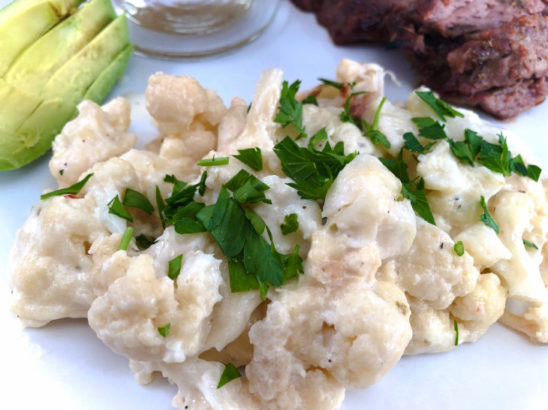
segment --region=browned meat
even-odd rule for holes
[[[422,83],[434,89],[451,102],[480,107],[499,118],[508,118],[543,101],[548,92],[548,0],[292,0],[303,9],[315,11],[319,22],[327,27],[334,42],[340,44],[371,41],[389,43],[401,47],[410,57]]]

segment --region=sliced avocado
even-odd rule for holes
[[[63,65],[49,80],[44,88],[43,101],[36,109],[21,125],[17,130],[15,139],[18,145],[11,152],[9,160],[0,161],[0,169],[9,169],[22,166],[44,154],[50,148],[52,140],[61,130],[65,123],[74,117],[74,108],[83,98],[86,93],[104,71],[108,69],[114,59],[127,50],[129,43],[129,35],[127,23],[125,16],[121,15],[100,32],[95,38]],[[112,70],[111,75],[117,74],[118,70]],[[0,152],[8,152],[1,146]]]
[[[121,78],[125,71],[127,65],[133,52],[133,47],[130,43],[100,75],[86,92],[83,99],[89,99],[99,104],[103,101],[117,81]]]
[[[4,77],[8,83],[26,92],[40,95],[45,84],[58,69],[90,41],[108,24],[115,19],[116,15],[110,0],[92,0],[81,8],[74,14],[57,25],[45,34],[23,52],[14,62]]]
[[[0,77],[4,75],[18,55],[66,16],[74,11],[83,0],[20,0],[12,3],[0,11]]]

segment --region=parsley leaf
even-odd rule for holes
[[[419,136],[433,140],[447,139],[447,136],[444,129],[445,125],[443,125],[429,117],[416,117],[411,120],[416,124],[419,129]]]
[[[41,195],[40,198],[42,200],[55,196],[66,195],[75,195],[79,193],[84,186],[93,175],[93,173],[90,173],[80,181],[68,187],[60,189]]]
[[[217,388],[220,388],[231,381],[240,377],[241,377],[241,375],[237,368],[231,363],[228,363],[225,367],[225,368],[220,378]]]
[[[340,113],[339,117],[342,122],[348,122],[353,124],[360,128],[360,125],[358,121],[351,115],[350,110],[350,105],[352,98],[359,95],[366,94],[369,92],[362,91],[360,92],[355,92],[350,94],[347,98],[344,105],[344,110]]]
[[[133,222],[133,218],[132,217],[129,213],[124,207],[119,198],[117,194],[108,204],[109,208],[109,213],[120,217],[129,221],[129,222]]]
[[[234,199],[241,204],[263,202],[271,205],[271,200],[267,199],[264,192],[271,188],[266,184],[265,184],[253,175],[242,169],[224,185],[228,189],[234,193]]]
[[[383,97],[375,113],[374,119],[372,124],[370,125],[364,120],[362,120],[362,124],[366,131],[363,135],[368,138],[372,141],[374,145],[382,144],[386,148],[390,148],[391,145],[387,138],[378,128],[378,122],[380,117],[380,113],[385,102],[387,98]]]
[[[401,194],[410,201],[414,211],[426,221],[434,225],[435,225],[435,221],[427,200],[424,185],[424,181],[421,177],[417,182],[410,180],[407,170],[407,165],[403,160],[403,149],[399,154],[397,159],[385,158],[378,158],[382,163],[386,167],[401,181],[402,185]]]
[[[410,151],[417,153],[422,154],[426,153],[435,143],[434,142],[427,144],[424,147],[413,134],[414,133],[408,132],[403,135],[404,143],[404,147]]]
[[[458,346],[459,342],[459,333],[458,324],[456,320],[454,320],[455,339],[454,345],[457,346]]]
[[[410,200],[412,207],[418,215],[422,217],[426,221],[433,225],[436,225],[434,218],[428,203],[424,187],[424,181],[421,177],[416,185],[412,182],[408,183],[402,183],[402,195],[406,198]]]
[[[464,245],[462,241],[457,241],[459,242],[456,242],[453,248],[455,252],[458,256],[462,256],[464,253]]]
[[[458,112],[445,102],[443,100],[436,98],[434,94],[430,91],[416,91],[416,93],[437,115],[444,122],[446,116],[452,118],[457,117],[464,117],[462,113]]]
[[[124,194],[123,201],[123,205],[131,207],[140,209],[149,214],[153,214],[154,208],[146,196],[130,188],[127,188]]]
[[[302,122],[302,109],[303,111],[302,103],[298,101],[295,97],[301,83],[298,79],[290,85],[289,85],[287,81],[283,81],[281,95],[279,102],[280,106],[279,111],[273,122],[281,124],[283,128],[287,127],[289,125],[293,125],[300,135],[296,138],[307,137]]]
[[[328,190],[339,173],[346,165],[354,159],[357,154],[355,152],[344,156],[344,144],[341,140],[332,148],[328,142],[320,152],[312,147],[307,148],[298,146],[291,138],[287,137],[274,146],[274,151],[280,160],[285,174],[295,182],[287,184],[296,189],[302,199],[317,199],[324,200]]]
[[[157,328],[158,332],[162,337],[166,338],[169,336],[171,324],[169,323],[168,322],[165,326],[159,327]]]
[[[132,227],[128,227],[124,232],[123,236],[122,236],[120,245],[119,246],[119,250],[127,250],[133,234],[134,230]]]
[[[147,237],[147,236],[143,234],[139,234],[135,239],[139,249],[143,250],[148,248],[153,245],[156,241],[157,240],[152,239],[152,240]]]
[[[291,279],[295,277],[300,273],[304,273],[303,262],[299,255],[300,246],[296,245],[292,253],[288,255],[282,255],[284,266],[284,271],[283,275],[284,277],[284,281]]]
[[[318,106],[318,102],[316,96],[314,95],[310,95],[303,99],[302,103],[303,105],[307,104],[311,104],[317,106]]]
[[[238,149],[239,155],[234,155],[234,157],[251,168],[256,171],[260,171],[263,169],[263,165],[262,154],[260,148],[256,147],[252,148],[239,150]]]
[[[299,224],[298,220],[298,216],[295,212],[291,214],[285,215],[284,219],[284,223],[280,225],[281,230],[283,235],[287,235],[298,230]]]
[[[523,239],[523,244],[527,247],[532,248],[537,250],[539,249],[537,245],[536,244],[525,239]]]
[[[478,163],[486,167],[492,171],[503,174],[505,176],[509,176],[511,171],[510,167],[511,163],[511,155],[508,149],[506,138],[501,133],[499,136],[499,145],[493,144],[483,140],[481,144],[479,157],[478,158]]]
[[[483,213],[480,218],[481,221],[486,225],[491,228],[498,234],[499,232],[499,227],[495,220],[494,220],[489,212],[484,196],[481,196],[481,198],[480,203],[483,209]]]
[[[220,166],[229,164],[229,157],[221,157],[217,158],[213,157],[214,158],[207,159],[203,159],[198,161],[197,164],[199,166],[209,167],[210,166]]]
[[[181,254],[176,257],[172,259],[168,262],[168,277],[173,280],[177,279],[181,271],[183,254]]]
[[[325,85],[328,85],[338,89],[341,90],[343,86],[343,84],[342,83],[327,79],[323,78],[319,78],[317,79]]]
[[[310,149],[314,149],[317,144],[328,139],[328,135],[326,130],[327,129],[323,128],[317,132],[310,138],[308,146]]]

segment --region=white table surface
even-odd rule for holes
[[[84,320],[61,320],[40,329],[22,329],[9,310],[9,291],[7,287],[6,260],[17,229],[21,226],[43,189],[54,187],[54,181],[47,171],[48,155],[20,170],[0,173],[0,361],[2,368],[0,375],[0,409],[134,409],[168,409],[176,388],[159,379],[144,388],[134,381],[126,359],[113,353],[97,339]],[[462,345],[451,353],[404,357],[386,377],[367,390],[348,392],[342,409],[421,409],[548,409],[548,347],[532,345],[527,339],[499,325],[494,325],[478,343]],[[168,61],[134,56],[123,79],[112,92],[111,96],[126,95],[144,92],[148,75],[158,71],[195,76],[204,86],[217,90],[227,105],[235,95],[250,100],[260,72],[266,68],[279,67],[283,69],[288,80],[301,79],[305,88],[315,85],[317,77],[334,78],[336,66],[342,57],[378,63],[395,73],[401,83],[400,88],[388,83],[386,94],[392,100],[403,99],[417,85],[408,62],[395,51],[389,51],[380,46],[334,47],[326,31],[317,25],[313,15],[300,12],[286,0],[282,0],[281,8],[274,22],[260,38],[253,43],[229,54],[193,61]],[[548,102],[503,125],[522,135],[544,163],[548,165]],[[8,1],[0,0],[0,7]]]

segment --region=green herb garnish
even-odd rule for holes
[[[525,239],[523,239],[523,242],[526,247],[532,248],[537,250],[539,249],[537,245],[536,244]]]
[[[430,143],[423,146],[418,140],[412,132],[408,132],[403,135],[404,143],[404,148],[408,149],[409,151],[414,152],[419,154],[423,154],[427,152],[435,143],[435,142]]]
[[[155,239],[149,239],[146,235],[142,234],[139,234],[135,239],[138,246],[141,250],[147,249],[148,248],[153,245],[156,241]]]
[[[454,320],[455,339],[454,345],[457,346],[458,346],[459,342],[459,333],[458,324],[456,320]]]
[[[453,248],[455,252],[458,256],[462,256],[464,253],[464,245],[462,241],[457,241],[459,242],[456,242]]]
[[[241,375],[237,368],[231,363],[228,363],[225,367],[225,368],[220,378],[217,388],[220,388],[231,381],[240,377],[241,377]]]
[[[124,233],[121,239],[121,242],[119,246],[119,250],[127,250],[133,234],[134,230],[132,227],[128,227],[124,232]]]
[[[303,105],[308,104],[309,104],[313,105],[318,106],[318,102],[316,96],[312,95],[310,95],[303,99],[302,103]]]
[[[168,264],[168,277],[173,280],[176,280],[180,273],[182,265],[182,262],[183,254],[180,254],[180,255],[170,260]]]
[[[425,220],[435,226],[435,221],[427,200],[424,185],[424,181],[422,178],[411,181],[408,175],[407,169],[407,165],[403,160],[403,151],[401,151],[397,159],[383,158],[378,159],[401,181],[402,185],[401,193],[403,197],[409,199],[415,212]]]
[[[279,102],[280,105],[278,113],[274,120],[277,123],[281,124],[283,128],[284,128],[292,124],[299,133],[297,138],[306,137],[306,135],[302,121],[302,109],[303,111],[302,103],[298,101],[295,97],[301,83],[298,79],[290,85],[289,85],[287,81],[283,81],[281,95]]]
[[[480,203],[483,209],[483,213],[480,218],[483,223],[494,230],[498,235],[499,231],[499,227],[498,225],[489,212],[484,196],[481,196],[481,198]]]
[[[90,173],[80,181],[68,187],[60,189],[41,195],[40,198],[42,200],[55,196],[66,195],[75,195],[79,193],[84,186],[93,175],[93,173]]]
[[[270,188],[269,186],[265,184],[253,175],[242,169],[224,185],[228,189],[234,193],[234,199],[241,204],[263,202],[271,205],[271,200],[267,199],[264,192]]]
[[[374,119],[372,125],[368,124],[365,120],[361,120],[365,129],[364,136],[368,138],[372,141],[375,146],[381,144],[387,149],[391,147],[391,145],[387,138],[378,128],[378,122],[380,117],[380,113],[385,102],[387,98],[383,97],[375,113]]]
[[[281,230],[283,235],[287,235],[289,234],[297,231],[299,226],[298,217],[297,213],[293,213],[291,214],[285,215],[284,219],[284,223],[280,225]]]
[[[154,208],[146,196],[130,188],[127,188],[124,194],[122,205],[140,209],[148,214],[152,214]]]
[[[325,85],[331,86],[340,90],[342,89],[343,85],[342,83],[327,79],[323,78],[319,78],[317,79]]]
[[[262,154],[260,148],[256,147],[257,148],[253,148],[238,150],[239,155],[234,155],[234,157],[251,168],[256,171],[260,171],[263,169],[263,165]]]
[[[416,118],[412,118],[412,120],[417,126],[419,130],[419,136],[429,139],[434,140],[446,139],[447,137],[444,128],[445,126],[436,121],[429,117],[420,117]]]
[[[343,111],[340,113],[339,118],[342,122],[348,122],[353,124],[356,126],[361,129],[360,123],[351,115],[350,110],[350,104],[353,97],[361,95],[366,94],[368,93],[364,91],[360,91],[362,92],[356,92],[352,93],[346,98]]]
[[[357,154],[353,153],[346,155],[344,153],[344,144],[341,140],[332,148],[328,142],[321,151],[309,146],[308,148],[298,146],[291,138],[287,137],[274,146],[274,151],[280,160],[285,174],[295,182],[287,184],[296,189],[302,199],[324,200],[328,190],[341,170],[350,162],[354,159]]]
[[[169,323],[168,322],[165,326],[159,327],[157,328],[158,332],[162,337],[166,338],[169,336],[171,324]]]
[[[117,216],[127,220],[130,222],[134,222],[132,217],[129,213],[124,207],[117,194],[108,204],[109,208],[109,213]]]
[[[229,162],[229,157],[223,157],[215,158],[216,157],[209,159],[203,159],[198,161],[196,165],[206,167],[214,166],[218,166],[227,165]]]
[[[459,112],[454,109],[448,104],[442,100],[435,97],[435,95],[430,91],[416,91],[416,93],[437,115],[443,122],[446,116],[452,118],[457,117],[464,117],[462,113]]]

